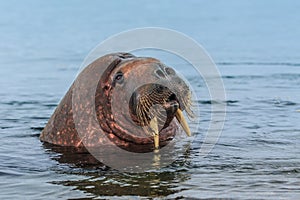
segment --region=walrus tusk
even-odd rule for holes
[[[157,119],[155,116],[150,122],[150,127],[152,130],[154,138],[154,145],[155,149],[159,149],[159,131]]]
[[[175,115],[178,121],[187,135],[190,136],[191,136],[191,133],[188,125],[186,121],[182,111],[179,109],[177,109],[177,111]]]
[[[155,149],[159,149],[159,134],[154,134],[154,145]]]

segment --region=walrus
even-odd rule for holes
[[[193,113],[191,108],[192,102],[192,93],[185,81],[178,74],[173,68],[167,66],[157,59],[148,57],[137,57],[129,53],[114,53],[103,56],[94,61],[81,71],[59,104],[41,133],[40,140],[47,143],[63,146],[82,147],[102,147],[113,144],[123,149],[134,152],[149,152],[160,148],[168,144],[174,137],[178,133],[183,130],[189,137],[191,133],[183,112],[189,117],[193,117]]]

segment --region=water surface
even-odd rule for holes
[[[132,198],[219,198],[300,199],[300,112],[295,111],[300,109],[300,55],[299,1],[251,1],[247,2],[233,1],[192,1],[188,2],[175,1],[153,2],[127,1],[102,2],[98,1],[75,1],[64,4],[59,1],[2,1],[0,5],[0,75],[0,141],[0,199],[20,199],[119,198],[123,199]],[[118,172],[94,162],[92,157],[75,149],[55,148],[41,143],[37,137],[75,77],[81,63],[90,50],[107,37],[120,31],[143,26],[159,26],[178,30],[192,37],[204,46],[216,63],[221,73],[226,88],[227,102],[227,114],[225,127],[219,140],[212,152],[205,158],[199,156],[199,151],[210,116],[211,102],[203,81],[189,73],[187,66],[172,57],[160,57],[166,64],[182,69],[200,98],[198,102],[201,110],[200,130],[192,133],[198,137],[189,144],[188,152],[181,156],[171,165],[160,170],[139,174]]]

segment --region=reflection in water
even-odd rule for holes
[[[45,143],[44,148],[49,152],[52,159],[59,162],[59,168],[54,169],[57,173],[70,174],[74,174],[85,177],[77,180],[68,180],[51,182],[54,184],[74,187],[79,190],[94,196],[125,196],[132,195],[137,196],[158,197],[167,196],[186,189],[182,187],[178,187],[179,183],[183,182],[191,178],[186,169],[186,165],[188,164],[189,156],[188,152],[165,169],[141,173],[125,173],[114,170],[106,166],[89,154],[85,148],[63,147]]]

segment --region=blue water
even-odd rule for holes
[[[63,1],[0,1],[0,142],[0,199],[94,199],[162,198],[166,199],[201,198],[274,199],[300,199],[300,112],[296,111],[300,109],[300,25],[300,1],[165,1],[161,2],[145,1]],[[200,98],[198,103],[201,110],[200,131],[192,133],[198,136],[190,145],[188,155],[183,155],[172,165],[160,170],[139,174],[122,173],[94,165],[81,165],[80,160],[90,157],[61,149],[57,150],[41,143],[37,137],[74,79],[85,56],[100,42],[108,37],[121,31],[144,26],[156,26],[174,29],[189,35],[204,46],[218,66],[225,85],[227,98],[227,112],[226,123],[219,141],[211,153],[205,158],[199,156],[199,148],[205,133],[204,129],[210,119],[210,111],[211,103],[203,82],[190,74],[187,78]],[[183,65],[171,57],[162,58],[169,65]]]

